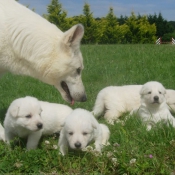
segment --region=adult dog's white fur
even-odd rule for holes
[[[103,124],[99,124],[95,118],[92,114],[92,113],[86,110],[78,108],[73,111],[66,119],[62,130],[61,131],[59,141],[60,152],[64,155],[67,154],[69,148],[72,149],[77,150],[81,150],[85,148],[90,142],[95,141],[95,150],[99,152],[101,152],[102,146],[107,144],[109,138],[110,132],[107,126]]]
[[[60,131],[64,122],[65,117],[68,115],[72,112],[71,108],[65,105],[39,101],[36,98],[27,96],[27,97],[17,99],[12,102],[9,107],[6,114],[4,122],[5,135],[5,139],[8,143],[12,140],[17,136],[23,138],[27,138],[27,149],[33,149],[37,148],[38,143],[42,135],[49,135]]]
[[[147,83],[143,85],[140,92],[141,104],[139,108],[130,113],[132,114],[136,114],[141,117],[142,121],[147,124],[147,130],[149,130],[153,127],[152,126],[161,121],[162,121],[168,124],[172,124],[174,128],[175,126],[175,119],[171,114],[169,110],[168,106],[166,102],[165,93],[166,95],[166,90],[162,84],[158,82],[152,81],[151,82],[147,82]]]
[[[142,87],[142,85],[126,85],[124,86],[110,86],[103,89],[99,92],[96,99],[95,104],[92,111],[95,116],[98,117],[104,113],[104,117],[109,123],[113,124],[115,120],[116,120],[123,114],[127,112],[131,112],[133,109],[137,109],[140,105],[140,95],[139,93]],[[169,105],[171,112],[175,112],[175,91],[173,90],[167,89],[166,92],[165,97],[166,95],[167,104]]]
[[[83,60],[82,55],[80,51],[80,42],[82,38],[84,33],[84,29],[82,25],[78,24],[74,26],[70,29],[64,33],[55,26],[42,17],[24,6],[20,5],[19,3],[14,0],[1,0],[0,3],[0,75],[8,71],[15,74],[20,74],[30,76],[38,79],[44,82],[55,86],[59,91],[64,99],[69,102],[80,101],[86,101],[86,97],[84,87],[81,78],[81,72],[83,68]]]

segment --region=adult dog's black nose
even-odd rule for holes
[[[76,148],[80,148],[81,147],[81,143],[79,142],[77,142],[74,144]]]
[[[43,125],[42,123],[37,123],[37,125],[38,129],[42,129]]]
[[[159,101],[159,97],[158,96],[154,96],[154,101],[158,102]]]

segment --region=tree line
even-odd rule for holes
[[[83,9],[83,14],[79,15],[80,16],[67,17],[67,12],[62,9],[62,4],[57,0],[51,0],[51,3],[48,5],[47,10],[48,14],[44,14],[42,16],[52,23],[58,26],[62,31],[66,31],[73,25],[78,23],[82,23],[85,28],[85,33],[83,38],[82,43],[89,44],[101,44],[134,43],[155,43],[157,38],[162,37],[162,41],[170,41],[171,37],[175,37],[175,21],[168,21],[163,18],[161,13],[152,15],[136,15],[133,11],[129,17],[121,15],[118,19],[115,15],[112,7],[109,8],[109,12],[105,17],[99,18],[94,18],[88,3],[85,3]]]

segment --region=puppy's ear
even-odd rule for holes
[[[12,117],[17,117],[18,115],[18,114],[20,107],[17,105],[12,105],[9,110],[10,113]]]
[[[162,91],[162,92],[165,96],[166,93],[166,90],[163,86]]]
[[[143,86],[140,91],[140,95],[144,95],[146,90],[147,89]]]
[[[94,129],[98,129],[97,128],[99,124],[93,116],[92,121],[92,126]]]

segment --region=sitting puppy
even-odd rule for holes
[[[139,93],[142,87],[142,85],[126,85],[124,86],[110,86],[103,89],[98,93],[92,113],[97,117],[98,117],[104,113],[104,117],[107,121],[109,123],[114,125],[114,121],[118,119],[121,115],[127,112],[131,112],[134,109],[139,108],[140,104],[140,95]],[[167,104],[169,105],[171,112],[175,112],[175,90],[168,90],[165,92],[167,92],[165,96],[167,100]]]
[[[115,120],[116,120],[124,113],[129,112],[134,109],[140,106],[140,99],[139,92],[142,86],[143,85],[127,85],[125,86],[110,86],[103,89],[98,93],[97,97],[92,113],[97,117],[99,116],[105,111],[104,117],[107,121],[108,123],[113,124]]]
[[[147,127],[147,130],[150,130],[154,124],[155,124],[160,121],[162,121],[168,124],[169,123],[173,125],[174,128],[175,126],[175,120],[173,116],[171,114],[166,103],[166,99],[165,97],[166,91],[162,84],[158,82],[152,81],[150,82],[148,82],[142,86],[140,93],[141,99],[141,104],[139,108],[139,109],[134,110],[130,113],[132,114],[136,114],[139,116],[140,116],[144,123],[146,123]]]
[[[42,135],[47,135],[52,134],[61,130],[61,126],[64,122],[65,117],[68,115],[72,112],[71,108],[65,105],[51,103],[40,101],[39,102],[36,98],[27,96],[27,97],[17,99],[12,102],[7,111],[4,122],[5,136],[7,143],[14,139],[15,136],[18,136],[22,138],[27,138],[27,149],[35,149],[37,146],[40,139]]]
[[[108,144],[108,140],[109,138],[110,132],[107,126],[103,124],[99,124],[92,114],[88,111],[83,109],[75,109],[66,119],[62,129],[60,133],[59,143],[60,151],[64,156],[68,151],[68,147],[69,148],[76,150],[84,149],[90,142],[95,141],[95,147],[96,151],[101,152],[101,150],[102,146]]]

